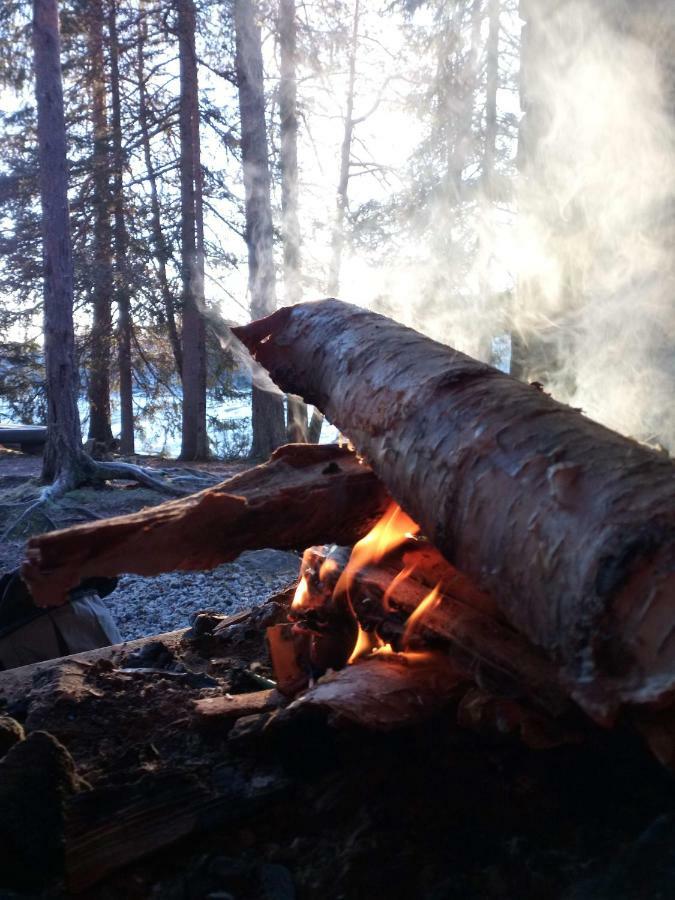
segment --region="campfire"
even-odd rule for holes
[[[288,621],[269,627],[267,635],[279,691],[288,698],[303,694],[302,705],[312,704],[328,694],[319,686],[330,684],[330,710],[336,718],[343,714],[368,727],[390,727],[426,717],[451,704],[457,708],[459,718],[470,727],[490,727],[519,734],[531,746],[550,746],[578,739],[570,704],[563,695],[555,668],[499,616],[493,600],[443,558],[399,505],[392,503],[371,530],[350,549],[333,545],[312,547],[304,551],[299,580],[288,611]],[[400,710],[388,695],[386,712],[378,708],[378,691],[395,677]]]
[[[299,394],[325,411],[357,448],[293,444],[279,449],[268,462],[204,492],[127,516],[31,538],[22,573],[38,603],[55,603],[86,576],[212,568],[248,549],[275,547],[303,552],[297,584],[242,621],[208,618],[194,632],[208,651],[220,641],[236,646],[238,630],[266,638],[272,667],[262,690],[242,695],[226,693],[194,699],[193,713],[201,723],[228,723],[231,740],[262,742],[290,724],[317,716],[332,725],[389,733],[441,717],[468,734],[496,737],[538,750],[584,746],[614,728],[640,735],[663,765],[675,765],[675,475],[673,462],[588,420],[540,392],[384,318],[329,299],[284,310],[236,332],[285,391]]]
[[[280,692],[292,697],[332,672],[334,694],[344,679],[353,690],[359,672],[408,667],[412,691],[418,673],[443,663],[448,683],[474,686],[459,713],[506,707],[509,721],[537,722],[537,728],[562,740],[577,713],[605,727],[629,717],[647,731],[644,714],[663,717],[675,684],[675,482],[673,462],[596,424],[539,391],[387,319],[332,299],[288,308],[235,332],[284,389],[317,404],[347,435],[363,458],[347,448],[291,445],[278,451],[269,463],[200,494],[127,517],[42,536],[29,542],[24,574],[38,602],[56,602],[84,576],[212,567],[246,549],[267,546],[306,550],[287,622],[269,632]],[[660,723],[655,749],[667,761],[671,753]]]

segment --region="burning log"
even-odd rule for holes
[[[415,723],[437,714],[457,698],[457,689],[463,679],[447,657],[439,653],[424,652],[408,654],[389,653],[375,656],[324,677],[319,683],[277,714],[274,728],[310,711],[318,711],[326,715],[330,724],[352,723],[371,730],[381,731]]]
[[[291,445],[277,449],[269,461],[208,490],[132,514],[41,535],[29,540],[22,574],[36,603],[45,606],[62,604],[69,589],[91,574],[110,575],[125,573],[152,575],[175,570],[205,570],[236,558],[242,551],[261,548],[300,549],[317,542],[332,541],[349,544],[363,535],[391,501],[371,470],[350,451],[335,446]]]
[[[317,407],[350,438],[397,500],[441,552],[494,597],[511,622],[562,666],[574,697],[599,722],[610,723],[624,704],[657,704],[675,689],[675,467],[672,461],[593,422],[535,389],[384,317],[331,299],[282,309],[265,319],[233,330],[284,391],[299,395]]]
[[[455,669],[465,680],[504,697],[526,701],[550,715],[559,716],[569,711],[571,707],[557,670],[540,650],[510,626],[474,604],[473,596],[484,597],[465,576],[458,575],[457,582],[452,579],[453,567],[445,563],[445,580],[441,580],[437,604],[417,622],[413,642],[414,646],[444,648]],[[402,570],[395,563],[434,554],[422,540],[405,544],[393,559],[379,565],[367,565],[354,574],[350,592],[353,608],[361,626],[368,631],[396,644],[408,627],[406,623],[429,595],[428,587],[420,581],[427,574],[416,570],[403,580],[398,576]],[[342,548],[313,547],[304,553],[301,574],[307,586],[307,608],[309,616],[323,614],[330,622],[332,618],[331,599],[347,563],[347,557]],[[296,611],[296,618],[302,622],[302,609]]]

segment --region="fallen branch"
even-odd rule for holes
[[[22,573],[38,605],[59,605],[69,590],[91,574],[110,576],[123,573],[151,575],[174,570],[206,570],[236,558],[244,550],[265,548],[300,549],[321,540],[348,544],[363,536],[382,513],[390,499],[369,468],[352,453],[334,446],[292,445],[278,449],[271,460],[206,491],[122,517],[81,525],[29,539]]]

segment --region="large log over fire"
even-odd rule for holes
[[[623,703],[649,703],[664,699],[675,687],[675,467],[670,460],[591,421],[536,389],[386,318],[333,299],[278,310],[268,318],[233,330],[284,391],[297,394],[316,406],[349,437],[393,495],[444,555],[494,596],[512,622],[563,665],[575,698],[598,720],[609,721]]]
[[[381,515],[391,499],[370,469],[350,451],[335,446],[289,445],[278,449],[269,461],[202,492],[135,513],[37,536],[29,540],[22,575],[39,605],[57,605],[64,601],[67,591],[91,575],[115,575],[123,573],[153,575],[174,570],[205,570],[236,558],[242,551],[261,548],[300,549],[317,542],[351,543],[364,535]]]

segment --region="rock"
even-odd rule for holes
[[[0,759],[17,743],[25,739],[25,735],[24,730],[20,723],[8,716],[0,716]]]

